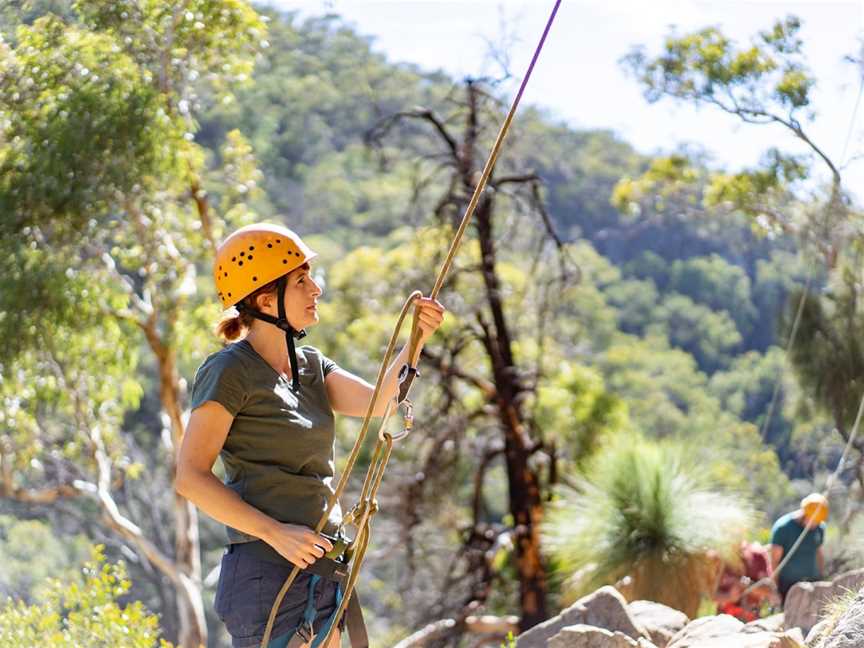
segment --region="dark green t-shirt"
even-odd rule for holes
[[[779,575],[778,584],[781,592],[785,592],[794,584],[798,582],[819,580],[820,575],[816,557],[818,548],[823,544],[825,526],[822,524],[809,530],[799,546]],[[795,519],[797,512],[792,512],[782,516],[773,524],[771,539],[771,544],[782,547],[784,559],[806,527]]]
[[[300,389],[296,396],[291,389],[291,382],[280,375],[262,358],[245,339],[227,346],[208,357],[196,373],[191,398],[192,410],[211,400],[221,404],[234,418],[220,454],[225,468],[227,486],[239,494],[243,500],[278,521],[315,527],[326,508],[328,499],[333,492],[335,428],[334,417],[324,385],[325,376],[339,367],[315,348],[306,346],[297,349]],[[341,520],[341,509],[336,505],[323,531],[333,534]],[[258,539],[227,526],[229,541],[234,543]]]

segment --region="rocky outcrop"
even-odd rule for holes
[[[807,645],[813,648],[861,648],[864,644],[864,588],[862,588],[849,606],[837,620],[828,619],[817,625],[807,639]]]
[[[648,634],[652,642],[659,648],[665,648],[672,638],[676,634],[690,622],[686,614],[668,606],[650,601],[638,600],[628,604],[627,609],[638,624],[642,626]]]
[[[728,614],[696,619],[675,635],[666,648],[804,648],[803,637],[799,629],[783,632],[765,630],[756,625],[746,625]]]
[[[784,606],[785,623],[787,628],[799,627],[805,635],[816,625],[827,603],[840,597],[850,591],[857,591],[864,586],[864,569],[859,569],[842,574],[831,581],[807,582],[798,583],[791,588],[787,594]]]
[[[785,617],[782,612],[768,617],[758,619],[754,621],[747,623],[744,629],[741,630],[744,632],[756,632],[760,631],[777,632],[782,632],[785,627]]]
[[[605,586],[578,601],[555,617],[533,627],[517,637],[516,648],[545,648],[549,640],[560,633],[565,627],[577,625],[593,626],[613,633],[618,632],[636,641],[640,638],[649,639],[648,633],[628,610],[626,601],[616,589],[610,586]]]
[[[580,624],[563,627],[560,632],[551,638],[546,645],[550,648],[657,648],[653,643],[641,637],[637,641],[621,632],[614,632],[593,626]]]

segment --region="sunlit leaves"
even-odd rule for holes
[[[0,51],[0,142],[6,142],[0,164],[0,210],[4,211],[3,230],[14,233],[25,225],[50,221],[71,233],[90,215],[105,209],[116,201],[116,195],[138,191],[153,177],[169,171],[176,160],[171,142],[177,134],[177,125],[165,112],[156,90],[148,85],[138,66],[120,51],[113,38],[62,24],[56,17],[41,18],[31,27],[19,27],[17,47]]]
[[[645,201],[650,201],[651,208],[658,211],[664,210],[669,199],[673,197],[678,198],[694,188],[704,172],[682,154],[652,159],[648,169],[638,178],[623,177],[615,186],[611,198],[611,203],[624,214],[638,217],[642,212]]]
[[[635,49],[623,60],[642,84],[647,100],[656,101],[665,95],[696,102],[708,102],[752,120],[771,120],[770,114],[776,109],[788,114],[807,106],[814,81],[801,60],[801,40],[796,36],[801,24],[792,16],[776,23],[770,32],[764,32],[752,46],[740,48],[713,26],[682,36],[673,33],[665,39],[663,53],[650,59],[642,49]]]
[[[159,638],[158,617],[152,614],[139,602],[123,604],[119,602],[131,587],[123,563],[111,564],[105,562],[101,547],[95,547],[90,561],[85,564],[78,578],[67,581],[51,580],[37,602],[32,605],[7,600],[4,608],[0,609],[0,645],[4,648],[32,645],[61,648],[67,646],[91,646],[95,648],[169,648],[170,644]]]
[[[250,79],[256,53],[269,45],[266,39],[266,27],[249,4],[240,0],[195,0],[181,4],[150,0],[139,2],[132,0],[107,2],[75,2],[75,8],[90,29],[114,36],[118,45],[142,67],[167,101],[170,112],[187,117],[199,108],[193,84],[199,79],[207,84],[220,97],[228,97],[231,88]]]
[[[627,428],[629,424],[626,406],[617,396],[607,390],[601,374],[592,368],[562,362],[550,372],[550,377],[538,387],[535,409],[536,422],[549,436],[554,435],[564,450],[574,462],[579,462],[590,456],[603,440]]]

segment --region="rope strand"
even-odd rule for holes
[[[498,134],[477,185],[434,284],[430,297],[436,299],[442,287],[460,245],[461,241],[494,167],[518,106],[562,0],[556,0],[539,42],[534,52],[527,71]],[[378,465],[371,464],[363,488],[363,493],[368,494],[354,542],[355,551],[344,595],[324,644],[328,642],[338,625],[357,580],[371,534],[371,519],[375,511],[375,496],[383,478],[384,470],[392,452],[393,437],[386,433],[381,433],[377,442],[375,456],[384,451]],[[320,533],[344,490],[368,431],[380,394],[386,372],[393,354],[398,336],[409,308],[422,294],[418,291],[414,291],[403,306],[380,366],[377,381],[361,429],[337,486],[329,500],[327,508],[315,528],[315,533]],[[283,599],[299,572],[299,567],[295,566],[277,595],[270,613],[261,644],[261,648],[267,648],[279,608]],[[421,333],[415,311],[412,327],[408,357],[410,366],[416,366],[420,351],[419,342]],[[388,418],[392,408],[388,406],[386,413]]]

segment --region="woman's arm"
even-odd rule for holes
[[[363,379],[343,369],[339,369],[328,374],[325,380],[325,386],[332,409],[338,413],[349,416],[361,417],[365,416],[375,388]],[[416,301],[418,326],[420,333],[418,352],[429,338],[441,325],[444,315],[444,308],[438,301],[427,298],[421,298]],[[407,344],[401,350],[386,371],[377,403],[372,415],[381,417],[385,412],[388,402],[392,400],[398,391],[398,379],[401,368],[408,363],[409,349]]]
[[[212,472],[213,464],[225,441],[233,419],[232,415],[220,404],[214,401],[207,401],[192,412],[180,449],[175,480],[175,490],[216,520],[243,532],[264,540],[289,561],[304,568],[333,548],[326,538],[316,534],[308,527],[278,522],[242,500],[238,494],[224,485]]]

